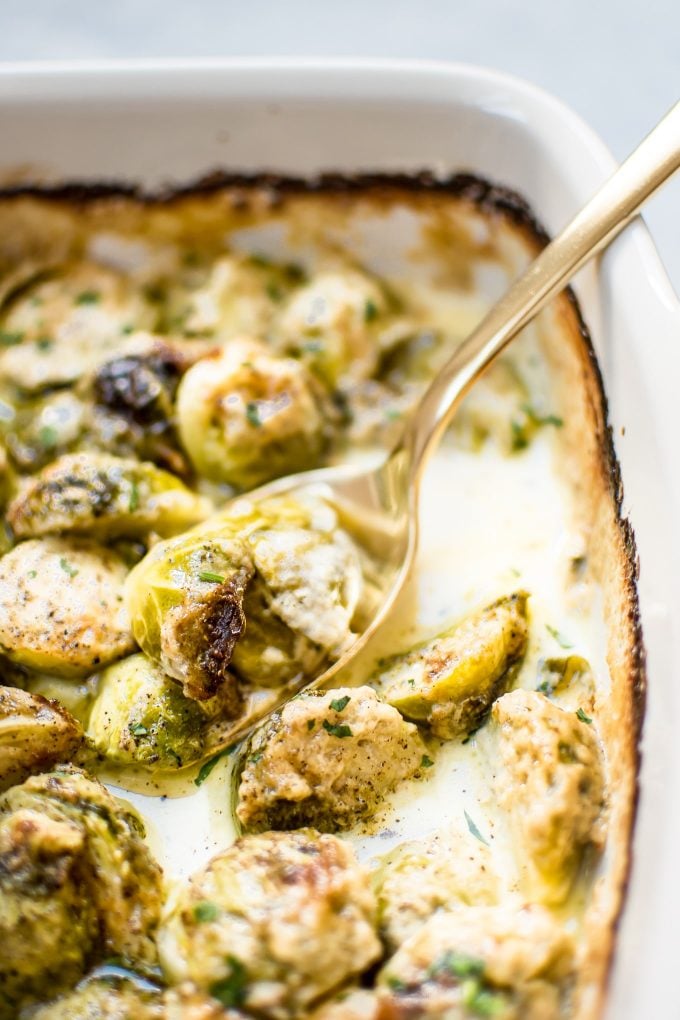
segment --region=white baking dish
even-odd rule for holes
[[[187,180],[219,166],[235,170],[272,170],[303,175],[323,170],[470,170],[520,191],[549,231],[557,231],[615,165],[598,138],[567,108],[529,85],[490,71],[446,65],[237,61],[201,63],[140,63],[73,68],[45,65],[0,67],[0,174],[2,180],[125,179],[150,184]],[[644,227],[635,223],[598,264],[581,275],[575,286],[601,361],[625,487],[625,506],[635,529],[641,563],[640,596],[649,667],[649,694],[644,736],[640,802],[631,886],[622,924],[609,997],[609,1015],[621,1020],[680,1015],[680,1001],[674,967],[680,930],[680,741],[676,736],[680,714],[673,667],[680,648],[676,607],[680,606],[680,558],[673,524],[680,505],[680,455],[677,448],[676,380],[680,379],[680,309]]]

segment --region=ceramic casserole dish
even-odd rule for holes
[[[604,146],[568,108],[528,84],[493,72],[455,65],[329,62],[239,61],[191,63],[138,63],[69,68],[43,65],[0,68],[0,182],[3,187],[70,182],[132,182],[148,189],[187,183],[220,168],[242,176],[264,173],[307,179],[326,173],[361,180],[373,190],[389,178],[397,189],[411,175],[426,171],[429,188],[457,173],[489,181],[520,194],[548,233],[557,232],[615,166]],[[647,1015],[674,1016],[680,1003],[672,969],[679,936],[680,883],[676,863],[680,847],[680,753],[675,735],[679,710],[674,657],[680,651],[677,619],[679,550],[674,523],[680,500],[680,458],[675,440],[675,383],[679,367],[680,310],[643,223],[637,221],[596,264],[581,273],[573,286],[603,375],[611,440],[621,468],[621,480],[614,465],[610,481],[624,521],[622,531],[632,556],[631,524],[639,561],[639,610],[633,597],[620,630],[644,634],[629,692],[636,719],[621,718],[634,742],[641,723],[637,809],[630,871],[623,851],[620,880],[627,888],[609,979],[605,1015],[630,1020]],[[489,200],[514,212],[502,191]],[[620,651],[609,647],[610,669]],[[627,782],[613,770],[610,783]],[[582,1015],[597,1005],[596,993]],[[626,839],[626,820],[618,831]]]

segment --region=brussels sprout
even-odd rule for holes
[[[24,784],[12,788],[0,798],[0,937],[3,947],[0,964],[0,1016],[14,1017],[17,1005],[54,995],[72,986],[91,963],[116,955],[133,965],[153,965],[156,953],[153,938],[159,917],[162,891],[160,871],[141,838],[141,823],[130,809],[110,795],[102,785],[72,766],[61,766],[55,771],[28,779]]]
[[[270,356],[262,344],[247,339],[231,340],[223,351],[198,362],[185,375],[180,385],[177,398],[178,425],[182,443],[196,470],[208,478],[245,490],[276,477],[317,466],[325,444],[325,426],[313,380],[298,361]]]
[[[181,450],[176,430],[175,398],[180,379],[190,366],[212,349],[200,342],[182,343],[146,334],[134,334],[126,347],[118,356],[100,366],[83,388],[94,402],[90,439],[97,447],[124,456],[134,455],[140,459],[153,461],[183,476],[188,472],[188,464]]]
[[[7,519],[15,535],[20,538],[63,532],[85,533],[100,538],[141,535],[151,531],[164,535],[176,534],[206,517],[212,509],[210,501],[194,493],[171,474],[151,464],[100,454],[83,454],[64,455],[48,466],[21,491],[8,508]]]
[[[156,985],[121,967],[113,964],[103,964],[82,980],[74,990],[29,1014],[32,1020],[120,1020],[167,1020],[162,1000],[162,992]]]
[[[89,410],[86,404],[71,392],[60,392],[19,406],[18,410],[9,410],[2,424],[9,458],[19,471],[32,473],[43,467],[60,454],[76,449],[86,433]]]
[[[125,564],[115,553],[91,542],[50,537],[21,543],[0,559],[0,648],[11,661],[33,670],[65,677],[83,677],[133,650],[133,641],[123,601],[123,583],[127,572]]]
[[[309,283],[295,292],[287,304],[278,322],[278,332],[283,348],[301,358],[330,388],[343,388],[375,374],[380,353],[379,334],[385,327],[388,304],[385,294],[375,280],[358,270],[347,268],[337,271],[323,271],[314,276]]]
[[[320,501],[279,498],[252,504],[245,499],[183,536],[156,545],[132,571],[127,582],[127,602],[136,639],[143,651],[169,675],[183,682],[187,696],[207,699],[227,683],[234,689],[234,712],[239,706],[238,690],[226,668],[231,664],[242,680],[262,686],[277,686],[312,674],[328,657],[336,657],[351,638],[351,624],[363,593],[362,566],[358,551],[347,535],[338,528],[336,512]]]
[[[82,728],[69,712],[55,701],[49,701],[40,695],[10,687],[0,687],[0,790],[4,789],[26,778],[29,774],[41,771],[59,762],[70,759],[82,740]]]
[[[303,275],[299,267],[292,265],[278,265],[261,256],[250,257],[237,254],[229,254],[220,256],[209,268],[199,265],[188,268],[184,286],[174,287],[167,302],[165,326],[168,332],[193,336],[209,336],[224,341],[243,333],[262,335],[267,333],[279,305],[293,286],[299,283]]]
[[[499,699],[492,709],[493,735],[501,762],[497,773],[497,793],[500,805],[508,811],[514,831],[526,889],[533,898],[551,904],[559,904],[565,900],[573,884],[585,850],[589,847],[601,850],[605,835],[603,815],[605,805],[604,774],[602,753],[590,718],[580,709],[576,712],[563,710],[540,693],[516,690]]]
[[[255,732],[246,748],[238,792],[237,816],[247,830],[291,829],[306,825],[330,832],[346,829],[359,820],[370,816],[384,797],[403,780],[419,773],[426,749],[415,726],[404,721],[396,710],[380,702],[372,688],[337,688],[322,694],[306,693],[292,700]]]
[[[33,392],[70,383],[103,361],[126,340],[129,328],[152,328],[157,315],[139,288],[135,289],[123,275],[91,263],[70,265],[22,290],[0,319],[0,328],[5,336],[15,339],[0,355],[0,378],[15,385],[22,392]]]
[[[573,968],[573,943],[547,910],[536,905],[522,908],[496,907],[470,907],[463,910],[437,913],[421,926],[385,965],[378,978],[378,988],[387,996],[386,1013],[437,1019],[445,1016],[454,1020],[495,1017],[505,1020],[559,1020],[565,1000],[565,986]]]
[[[430,727],[433,734],[442,739],[452,739],[470,732],[479,726],[494,700],[508,688],[527,646],[526,593],[520,592],[501,599],[434,638],[389,661],[379,676],[385,699],[407,718]]]
[[[161,769],[173,769],[190,764],[201,757],[205,749],[205,732],[208,719],[197,702],[186,697],[177,683],[165,676],[160,669],[142,654],[137,654],[111,666],[101,674],[97,694],[92,706],[86,732],[90,741],[97,751],[115,763],[151,765]]]
[[[271,833],[243,838],[217,856],[187,883],[168,906],[158,936],[159,953],[165,974],[172,982],[189,979],[228,1007],[242,1007],[247,1013],[267,1018],[297,1017],[323,995],[364,970],[380,957],[380,945],[374,930],[375,903],[364,870],[357,864],[352,847],[334,837],[305,830],[291,834]]]
[[[187,697],[203,700],[210,698],[221,688],[231,690],[231,712],[236,715],[241,703],[238,685],[227,669],[234,646],[245,625],[243,603],[246,587],[254,572],[253,564],[244,544],[235,538],[195,529],[185,535],[156,545],[129,575],[126,587],[126,599],[136,641],[151,660],[157,663],[165,673],[181,682]]]
[[[374,887],[378,899],[381,934],[390,949],[394,950],[416,932],[425,920],[437,911],[454,907],[497,903],[500,899],[501,885],[490,849],[469,833],[450,828],[436,832],[425,839],[402,843],[382,859],[374,875]]]

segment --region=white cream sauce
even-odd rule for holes
[[[594,583],[568,581],[571,558],[579,555],[585,542],[573,526],[569,491],[559,475],[559,430],[540,428],[528,448],[512,456],[501,453],[490,440],[477,452],[462,450],[448,439],[435,457],[425,477],[421,505],[421,542],[414,576],[384,634],[351,671],[352,681],[368,679],[375,659],[407,648],[417,641],[439,631],[468,612],[522,587],[530,593],[530,642],[518,683],[534,690],[540,658],[576,653],[588,659],[601,689],[609,684],[605,655],[605,637],[599,593]],[[423,779],[406,782],[388,799],[371,824],[346,833],[362,859],[369,860],[405,840],[421,837],[446,824],[468,826],[465,812],[495,852],[498,868],[512,887],[515,867],[502,817],[495,807],[490,763],[485,760],[482,739],[473,737],[466,745],[452,740],[436,750],[436,762]],[[148,823],[150,843],[170,880],[190,875],[238,836],[232,817],[231,773],[238,755],[222,758],[199,789],[191,777],[172,780],[139,779],[134,793],[109,784],[112,791],[132,802]],[[522,371],[534,374],[533,387],[548,391],[533,341],[523,342]]]

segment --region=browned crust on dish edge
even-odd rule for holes
[[[571,383],[578,377],[579,385],[562,394],[571,409],[564,420],[571,424],[574,456],[566,460],[565,469],[581,490],[581,498],[590,508],[593,537],[591,556],[604,590],[610,640],[608,654],[612,679],[612,702],[604,714],[603,737],[608,750],[615,746],[617,753],[610,762],[610,788],[616,791],[616,802],[610,818],[611,871],[607,882],[598,880],[584,927],[587,936],[576,1006],[578,1020],[590,1020],[601,1013],[606,978],[611,965],[614,933],[619,920],[631,864],[631,840],[637,800],[641,734],[645,705],[645,664],[637,588],[637,557],[633,529],[623,513],[623,491],[600,369],[589,334],[573,292],[569,288],[549,312],[572,340],[565,353],[545,348],[550,361]],[[191,184],[149,192],[133,185],[104,182],[40,186],[19,185],[0,190],[0,203],[22,198],[43,200],[56,208],[140,204],[148,208],[174,209],[184,202],[229,193],[230,213],[245,223],[252,212],[283,209],[289,199],[307,195],[334,197],[340,205],[368,199],[374,206],[388,208],[401,202],[422,205],[453,197],[512,226],[530,251],[540,250],[549,239],[525,201],[516,193],[467,173],[441,179],[426,171],[416,174],[325,174],[310,180],[282,176],[273,173],[243,174],[213,173]],[[584,471],[583,443],[587,449],[588,463]]]

